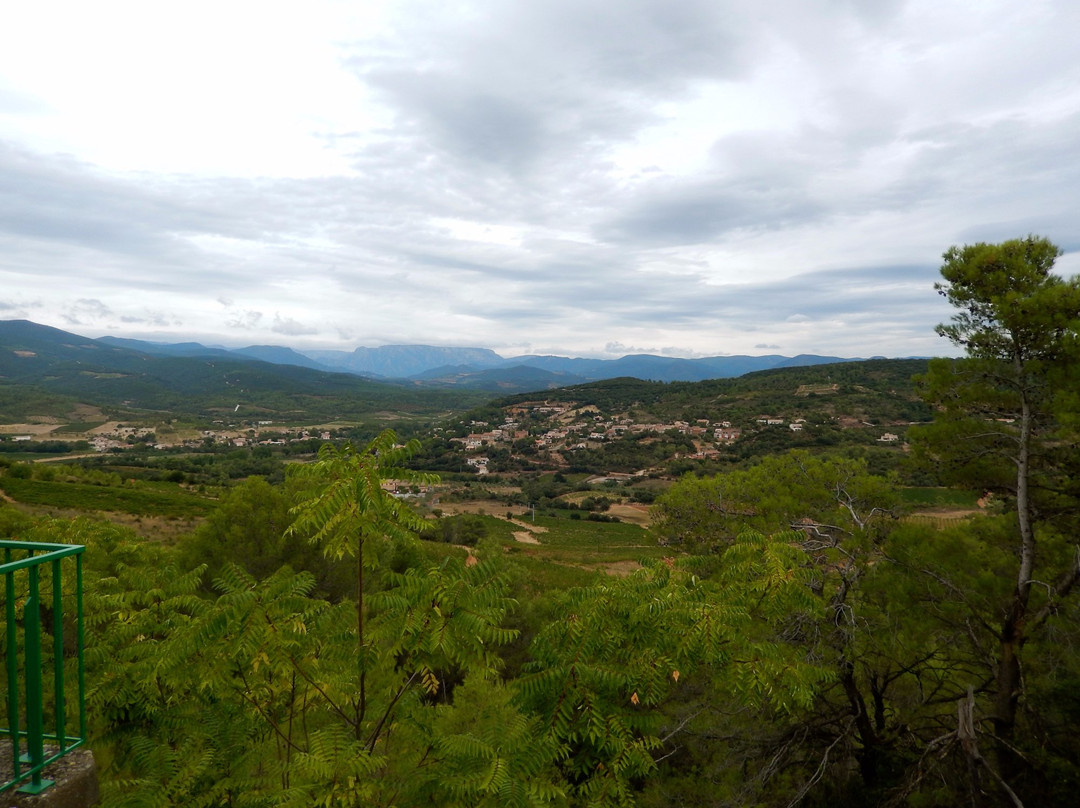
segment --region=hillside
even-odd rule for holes
[[[41,406],[65,408],[75,401],[117,412],[186,414],[207,417],[236,412],[309,422],[358,417],[381,411],[409,414],[431,414],[464,409],[489,397],[483,393],[414,389],[378,383],[352,375],[262,361],[233,354],[205,356],[153,355],[110,342],[91,339],[26,321],[0,321],[0,402],[7,402],[0,418],[10,420],[27,414],[48,415]]]
[[[546,392],[543,399],[552,402],[570,402],[595,406],[603,413],[638,413],[663,418],[692,420],[723,412],[729,415],[748,416],[779,409],[835,415],[841,413],[882,422],[928,420],[929,412],[916,396],[913,376],[925,372],[928,359],[876,359],[823,365],[797,366],[760,371],[729,379],[716,379],[697,382],[653,382],[632,378],[620,378],[571,386]],[[511,407],[536,397],[526,394],[496,400],[490,406]]]
[[[435,470],[507,475],[552,472],[676,476],[690,470],[709,471],[757,457],[798,448],[814,450],[841,448],[875,456],[881,469],[895,467],[903,454],[908,426],[931,419],[930,409],[918,398],[912,376],[926,370],[927,360],[870,360],[829,365],[775,369],[733,379],[665,383],[623,378],[501,398],[451,420],[429,444],[423,461]]]
[[[863,360],[817,355],[784,356],[780,355],[721,355],[694,359],[646,354],[632,354],[613,359],[605,359],[542,355],[525,355],[505,358],[488,349],[421,345],[389,345],[372,348],[360,347],[351,352],[336,350],[308,350],[301,353],[286,347],[264,345],[233,349],[205,346],[195,342],[169,344],[111,337],[105,337],[97,342],[157,356],[201,356],[254,358],[277,364],[294,365],[325,371],[342,372],[388,381],[409,381],[418,386],[452,387],[508,392],[547,389],[557,386],[624,377],[667,382],[730,378],[757,371]]]

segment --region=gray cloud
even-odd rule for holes
[[[263,316],[261,312],[255,311],[240,311],[232,313],[232,315],[226,322],[227,327],[234,329],[239,329],[250,330],[258,326]]]
[[[729,182],[721,177],[709,182],[656,183],[658,187],[647,189],[612,222],[602,225],[595,235],[603,239],[651,245],[687,245],[713,241],[739,228],[774,229],[793,223],[805,223],[823,215],[825,208],[794,189],[751,180]]]
[[[95,324],[112,316],[113,312],[108,306],[98,299],[78,299],[62,315],[67,323],[74,326],[81,325]]]
[[[399,117],[399,134],[410,134],[417,148],[474,164],[488,164],[518,173],[573,149],[579,157],[596,152],[596,139],[626,139],[642,124],[656,119],[644,101],[683,94],[694,80],[738,77],[750,64],[750,47],[732,28],[733,6],[700,0],[674,4],[643,0],[614,4],[600,0],[559,0],[545,3],[476,5],[473,14],[462,14],[459,7],[436,10],[424,3],[418,13],[406,15],[409,27],[376,54],[355,54],[350,61],[365,81],[378,88]]]
[[[274,323],[271,329],[274,333],[290,336],[298,336],[318,333],[318,329],[303,324],[289,317],[283,317],[279,314],[275,314]]]
[[[118,318],[121,323],[140,326],[157,328],[178,327],[183,325],[182,320],[173,315],[165,312],[155,311],[147,311],[142,316],[128,315],[122,315]]]
[[[0,310],[16,313],[26,312],[32,309],[38,309],[43,308],[44,304],[39,300],[26,302],[22,301],[0,300]]]
[[[552,346],[597,354],[644,351],[687,356],[755,350],[840,353],[934,352],[933,326],[949,314],[932,289],[940,253],[951,244],[1043,232],[1069,250],[1080,249],[1073,213],[1080,198],[1080,62],[1070,44],[1080,16],[1071,3],[1047,2],[1034,14],[1002,5],[968,10],[962,27],[947,4],[784,1],[765,10],[735,1],[521,2],[407,3],[394,8],[393,27],[341,47],[341,59],[365,98],[340,97],[339,106],[364,112],[346,125],[318,122],[320,142],[349,168],[335,174],[247,177],[110,171],[82,157],[48,153],[0,122],[0,281],[9,300],[0,310],[26,316],[34,298],[53,322],[148,336],[196,335],[346,347],[390,341]],[[12,115],[35,115],[20,103],[43,104],[9,80]]]

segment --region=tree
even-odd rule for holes
[[[353,724],[359,739],[367,706],[367,647],[364,630],[365,614],[364,571],[375,566],[377,555],[374,543],[394,539],[407,539],[424,527],[424,520],[382,486],[384,482],[395,480],[421,484],[432,484],[436,478],[405,468],[405,462],[421,448],[418,440],[398,446],[396,434],[391,430],[385,430],[365,447],[358,448],[350,442],[339,448],[331,444],[324,444],[315,463],[300,467],[296,474],[313,482],[313,489],[293,510],[295,521],[287,530],[290,535],[308,533],[312,541],[321,545],[325,556],[337,560],[347,557],[356,558],[356,619],[360,669],[359,692]]]
[[[290,520],[288,499],[282,488],[271,486],[263,477],[251,477],[223,494],[218,506],[191,536],[185,538],[180,545],[180,564],[190,567],[205,563],[210,569],[220,569],[227,563],[238,563],[257,579],[266,577],[286,563],[298,568],[292,549],[283,539]]]
[[[336,600],[352,596],[354,578],[346,568],[323,555],[318,547],[308,542],[296,542],[286,532],[293,519],[289,508],[295,496],[287,487],[270,485],[263,477],[254,476],[227,490],[220,500],[218,506],[193,533],[182,538],[178,547],[178,560],[182,569],[204,564],[211,570],[220,570],[230,563],[239,564],[254,578],[262,580],[286,564],[296,571],[305,570],[315,575],[316,591]],[[206,580],[203,587],[210,591],[213,582]]]
[[[950,323],[938,326],[937,332],[965,351],[965,358],[933,361],[923,383],[924,398],[939,410],[934,425],[916,432],[921,454],[936,464],[945,480],[1002,495],[1014,517],[1012,587],[996,618],[992,721],[1000,775],[1009,782],[1018,775],[1022,763],[1015,752],[1014,737],[1020,701],[1025,691],[1022,650],[1080,581],[1080,565],[1060,529],[1062,515],[1074,520],[1078,503],[1074,460],[1068,446],[1075,445],[1077,344],[1080,325],[1080,281],[1053,275],[1054,264],[1062,250],[1044,238],[1030,236],[997,244],[982,243],[949,249],[943,256],[942,281],[934,287],[958,309]]]
[[[778,710],[806,708],[830,673],[779,635],[793,621],[818,618],[823,605],[812,593],[808,560],[790,532],[770,536],[744,531],[723,551],[721,572],[706,579],[694,574],[702,559],[682,561],[666,559],[628,577],[601,580],[594,586],[571,590],[558,600],[562,618],[548,623],[534,638],[531,661],[514,685],[527,712],[540,715],[548,740],[562,750],[560,768],[572,788],[576,806],[633,806],[637,785],[680,747],[677,737],[687,722],[660,733],[660,704],[684,700],[687,683],[718,689],[725,701],[749,709],[769,705]]]
[[[320,539],[333,557],[354,557],[371,572],[360,612],[348,598],[333,602],[317,595],[315,576],[283,567],[258,579],[222,554],[212,557],[215,600],[199,592],[206,563],[191,570],[176,565],[171,547],[138,540],[128,531],[89,522],[41,522],[28,538],[87,544],[88,701],[99,763],[106,775],[107,804],[120,806],[288,808],[304,806],[409,805],[541,806],[557,799],[562,789],[554,763],[561,750],[544,736],[538,719],[521,711],[497,676],[503,664],[497,650],[517,634],[501,625],[513,602],[505,575],[493,561],[443,556],[436,565],[393,571],[384,562],[392,535],[413,546],[408,527],[416,520],[379,485],[380,474],[400,477],[395,461],[409,452],[389,435],[361,450],[324,451],[325,465],[296,479],[309,484],[297,513],[305,531],[289,534]],[[283,494],[255,480],[230,495],[212,535],[244,544],[233,552],[289,554],[257,511],[263,506],[284,522]],[[254,521],[249,532],[227,530],[229,518]]]
[[[897,742],[899,724],[913,722],[910,713],[900,714],[910,679],[919,678],[935,656],[923,642],[898,644],[895,638],[909,632],[904,622],[912,613],[900,607],[896,616],[889,613],[896,587],[883,546],[897,523],[894,514],[899,499],[892,480],[869,473],[866,461],[837,456],[815,456],[801,450],[763,458],[755,467],[702,479],[687,477],[668,490],[654,506],[654,528],[670,542],[702,552],[714,552],[747,527],[762,531],[795,530],[789,535],[800,545],[812,574],[810,585],[820,600],[820,618],[790,627],[790,634],[811,658],[829,662],[834,668],[832,682],[818,691],[814,710],[803,718],[800,732],[784,737],[772,751],[758,750],[758,756],[769,760],[783,751],[791,772],[805,771],[807,791],[822,775],[826,762],[832,759],[837,782],[847,781],[852,757],[857,764],[861,783],[850,786],[862,794],[888,788],[896,760],[904,754]]]
[[[880,535],[896,502],[895,486],[886,478],[870,474],[865,461],[832,456],[814,456],[801,450],[766,457],[749,469],[700,478],[687,475],[659,498],[652,509],[653,527],[662,540],[694,553],[716,553],[728,545],[738,534],[747,529],[772,532],[797,528],[813,532],[835,544],[842,536]]]

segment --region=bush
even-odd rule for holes
[[[602,513],[592,512],[587,515],[587,521],[600,522],[619,522],[620,520],[616,517]]]
[[[479,516],[470,514],[460,514],[439,519],[428,526],[420,537],[426,540],[461,545],[472,547],[488,535],[488,527],[483,518]]]
[[[11,465],[6,472],[7,476],[17,479],[31,479],[33,470],[31,464],[18,462]]]
[[[38,480],[48,482],[55,481],[57,474],[56,468],[51,465],[42,465],[38,464],[33,467],[32,472],[33,477]]]

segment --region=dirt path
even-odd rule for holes
[[[56,423],[24,424],[0,424],[0,434],[22,434],[38,436],[46,435],[57,429],[60,424]]]
[[[541,543],[534,534],[539,534],[547,532],[548,528],[511,518],[510,523],[523,529],[513,533],[515,540],[521,543],[537,545]]]
[[[30,461],[36,463],[61,462],[68,460],[99,456],[99,453],[93,452],[95,453],[71,454],[49,457],[39,458]]]
[[[600,565],[600,569],[609,574],[618,577],[626,577],[634,572],[643,568],[637,561],[618,561]]]
[[[548,528],[519,520],[518,519],[507,520],[516,526],[520,527],[532,533],[544,533],[548,531]]]
[[[608,511],[609,514],[618,517],[621,521],[637,525],[644,528],[648,528],[651,524],[650,510],[648,505],[640,504],[613,504]]]

